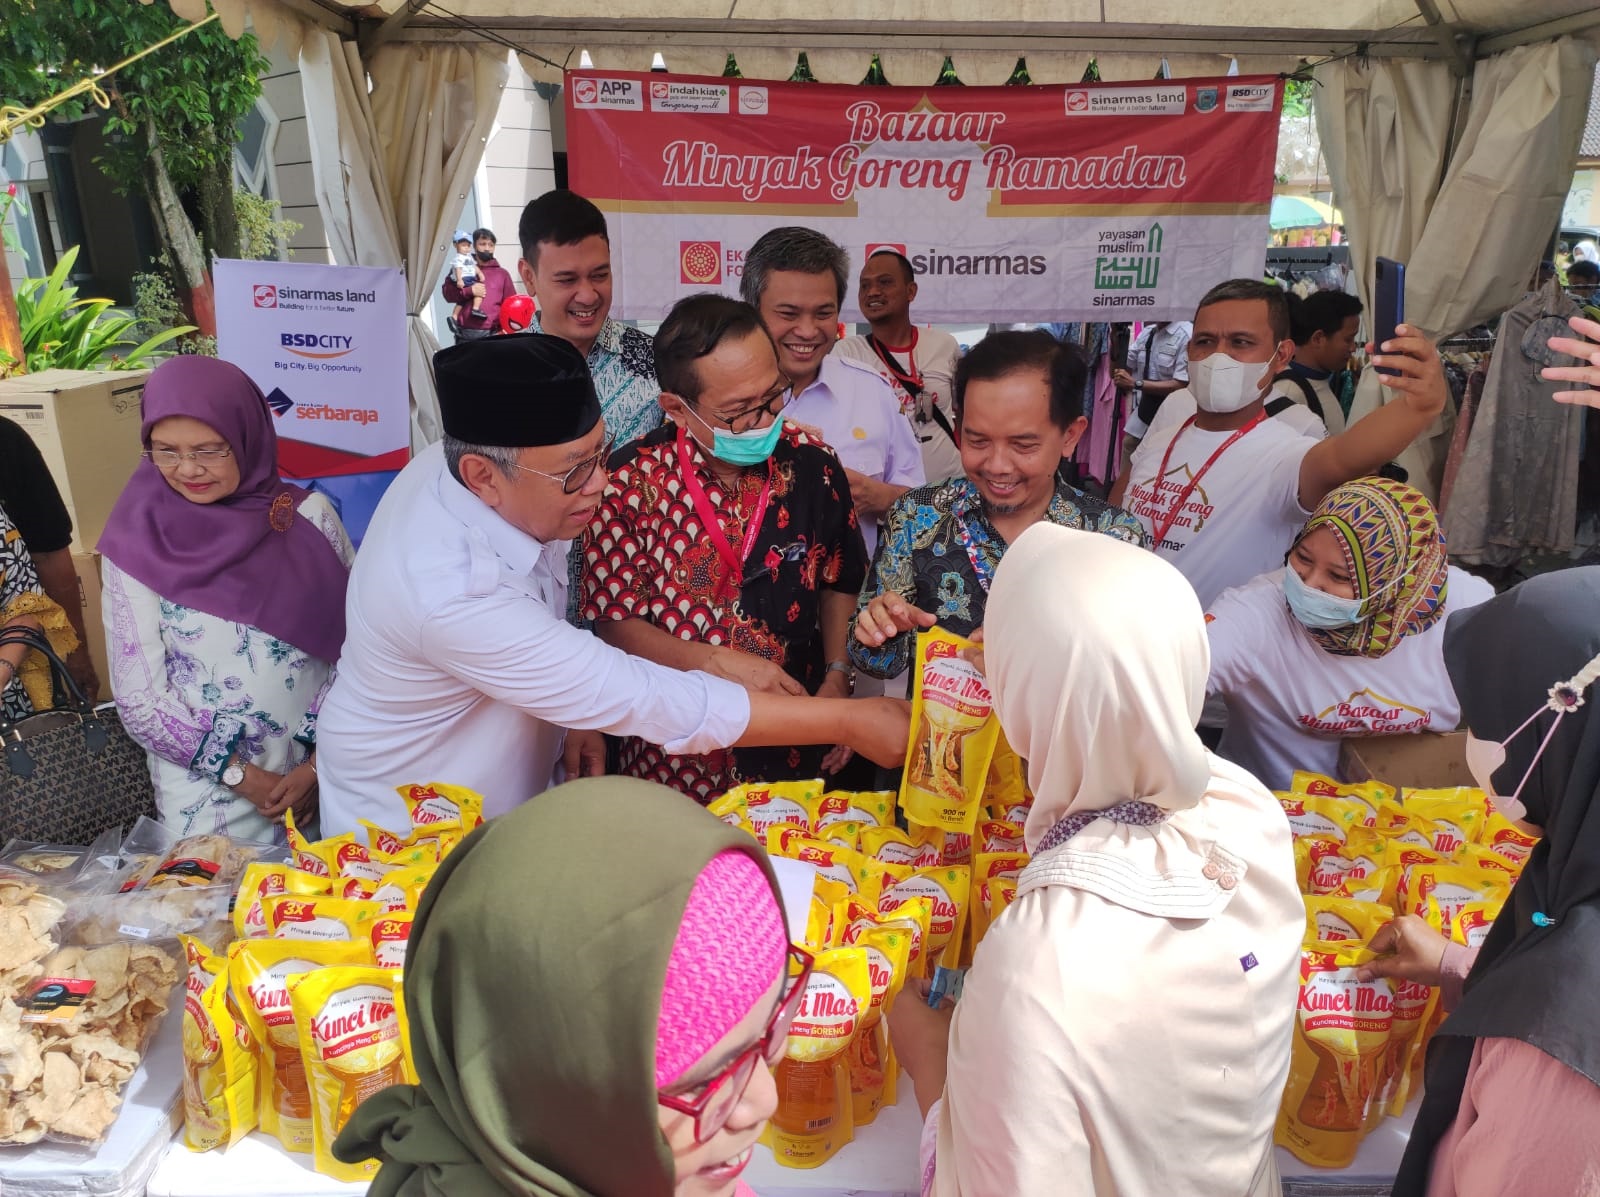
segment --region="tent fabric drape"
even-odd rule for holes
[[[1370,307],[1375,258],[1381,256],[1408,261],[1426,226],[1445,162],[1454,84],[1446,63],[1390,60],[1363,64],[1347,59],[1317,68],[1315,108],[1319,134],[1337,205],[1343,215],[1359,297]]]
[[[439,345],[422,314],[442,273],[449,240],[482,157],[509,68],[504,50],[436,44],[382,46],[364,68],[355,46],[321,29],[307,35],[300,56],[317,197],[337,263],[405,267],[407,274],[407,346],[413,452],[440,438],[441,430],[431,361]]]
[[[1508,51],[1477,63],[1471,101],[1447,172],[1441,170],[1448,150],[1450,112],[1454,83],[1443,63],[1390,61],[1363,65],[1347,60],[1319,69],[1318,124],[1338,206],[1345,216],[1358,292],[1370,309],[1374,258],[1384,256],[1407,262],[1406,320],[1436,337],[1463,330],[1513,305],[1526,289],[1549,231],[1556,224],[1571,177],[1596,53],[1587,41],[1570,38]],[[1416,486],[1431,498],[1437,496],[1454,427],[1454,412],[1448,409],[1399,459]],[[1374,371],[1365,371],[1349,412],[1352,423],[1389,400]]]
[[[1586,115],[1596,55],[1592,44],[1573,38],[1519,48],[1478,62],[1474,77],[1472,103],[1449,169],[1408,267],[1407,312],[1420,326],[1443,335],[1461,331],[1507,309],[1525,292],[1563,207],[1572,179]]]

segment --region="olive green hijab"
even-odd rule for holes
[[[382,1160],[370,1197],[614,1197],[669,1197],[675,1186],[673,1156],[659,1128],[654,1069],[658,1017],[667,964],[695,879],[715,855],[730,849],[748,853],[772,879],[771,865],[754,841],[665,787],[628,778],[579,780],[556,788],[478,829],[445,860],[421,901],[410,939],[403,988],[419,1085],[393,1086],[360,1105],[335,1144],[342,1161]]]

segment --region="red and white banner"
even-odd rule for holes
[[[658,319],[682,296],[710,288],[736,294],[747,248],[773,226],[800,224],[823,231],[848,250],[854,270],[880,245],[903,251],[918,271],[918,321],[1003,322],[1188,318],[1205,290],[1228,277],[1259,277],[1264,266],[1282,90],[1278,77],[1228,77],[1066,86],[909,88],[848,86],[587,71],[568,73],[565,90],[570,185],[608,213],[615,279],[614,313],[625,318]],[[851,282],[844,318],[860,319]]]

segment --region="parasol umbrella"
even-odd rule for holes
[[[1343,218],[1340,212],[1328,204],[1309,197],[1293,195],[1274,195],[1270,211],[1270,225],[1273,230],[1343,224]]]

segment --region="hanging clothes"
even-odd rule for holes
[[[1121,471],[1120,442],[1125,421],[1124,398],[1117,390],[1112,379],[1111,330],[1108,324],[1087,325],[1085,351],[1090,363],[1083,409],[1089,420],[1088,430],[1080,440],[1075,458],[1083,477],[1092,479],[1109,489]]]
[[[1574,544],[1580,444],[1583,407],[1559,405],[1550,396],[1569,385],[1544,381],[1538,373],[1543,366],[1573,363],[1571,359],[1548,350],[1550,336],[1570,335],[1566,322],[1580,307],[1554,280],[1543,289],[1529,293],[1502,318],[1487,378],[1443,521],[1452,558],[1466,564],[1508,567],[1534,552],[1569,553]]]

